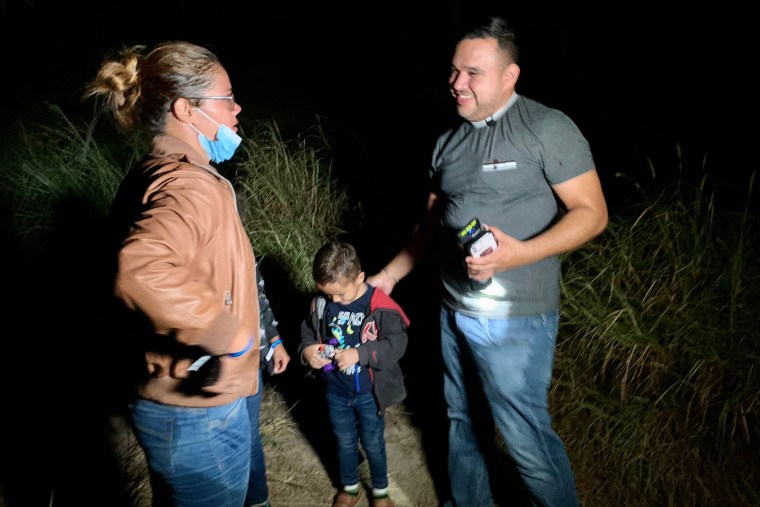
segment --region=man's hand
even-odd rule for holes
[[[468,276],[473,279],[479,281],[484,281],[493,277],[496,273],[517,267],[529,262],[522,254],[526,252],[522,242],[506,234],[495,226],[482,225],[493,234],[498,246],[489,253],[480,257],[466,256],[465,263],[467,268]]]
[[[397,283],[382,271],[374,275],[367,277],[366,282],[374,287],[382,290],[385,294],[389,295],[392,291],[396,284]]]

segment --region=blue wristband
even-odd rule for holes
[[[240,351],[228,354],[229,357],[236,358],[241,356],[250,351],[252,347],[254,342],[253,338],[250,338],[249,341],[245,347],[241,350]]]
[[[273,349],[277,346],[282,344],[282,340],[279,338],[278,339],[270,344],[270,348]]]

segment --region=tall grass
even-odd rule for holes
[[[748,212],[719,213],[705,180],[695,187],[680,184],[657,191],[642,188],[640,203],[611,218],[609,229],[594,242],[563,257],[562,314],[551,403],[557,429],[565,440],[577,475],[579,492],[586,506],[732,506],[760,504],[759,434],[760,388],[760,340],[755,323],[760,277],[757,217]],[[90,321],[79,300],[89,296],[72,281],[89,260],[87,251],[127,168],[146,150],[146,140],[115,135],[103,125],[75,124],[54,107],[50,122],[21,125],[18,137],[4,144],[0,159],[4,207],[11,215],[3,249],[14,248],[16,240],[37,253],[38,260],[23,267],[51,273],[67,272],[49,285],[36,281],[62,309],[47,326],[60,335],[61,326],[87,326]],[[251,128],[235,160],[227,168],[238,193],[241,215],[258,257],[276,262],[299,291],[311,292],[311,259],[318,246],[341,233],[348,207],[346,193],[331,176],[329,141],[318,127],[286,143],[274,123],[261,123]],[[133,481],[132,498],[142,495],[143,482]],[[42,345],[51,334],[43,331],[32,342]],[[36,298],[18,303],[19,308],[41,304]],[[18,358],[26,346],[16,346]],[[50,249],[65,242],[66,248]],[[28,293],[40,293],[36,285]]]
[[[746,211],[734,214],[717,212],[705,178],[693,188],[680,182],[652,197],[643,192],[640,204],[612,219],[606,234],[586,247],[565,256],[562,286],[562,325],[556,358],[556,376],[552,399],[558,430],[566,440],[586,505],[677,506],[757,505],[760,501],[758,468],[760,397],[760,338],[756,323],[760,273],[757,237],[757,218]]]
[[[236,166],[234,182],[243,205],[241,213],[257,255],[276,261],[289,278],[295,288],[304,293],[313,292],[314,286],[311,269],[314,254],[325,241],[336,238],[343,231],[342,226],[348,206],[347,192],[332,176],[329,160],[329,141],[317,123],[311,130],[288,142],[284,142],[275,122],[256,123],[253,135],[243,143],[240,161]]]
[[[347,192],[332,178],[329,160],[329,141],[318,124],[292,141],[283,139],[275,123],[262,122],[254,125],[251,135],[246,135],[235,158],[221,169],[225,172],[234,171],[230,178],[237,191],[241,217],[259,259],[269,257],[280,264],[296,289],[306,292],[313,290],[311,267],[313,255],[321,244],[343,232],[341,225],[348,206]],[[149,148],[149,140],[140,136],[124,136],[107,123],[97,128],[95,122],[75,124],[57,107],[51,106],[49,123],[20,123],[17,138],[5,141],[0,162],[0,181],[3,191],[3,202],[12,211],[11,230],[24,244],[39,242],[45,234],[52,232],[71,216],[71,208],[79,209],[77,219],[87,216],[89,221],[81,224],[80,228],[105,219],[119,184],[126,172]]]
[[[0,186],[3,190],[3,203],[11,209],[11,231],[25,244],[33,244],[55,229],[70,214],[63,212],[72,205],[89,207],[92,220],[106,216],[115,192],[129,165],[139,154],[144,142],[132,137],[112,137],[112,132],[97,141],[93,135],[97,124],[78,125],[68,119],[57,106],[51,105],[49,109],[50,117],[36,122],[19,122],[14,136],[2,139],[2,154],[0,158]]]

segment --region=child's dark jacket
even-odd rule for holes
[[[408,342],[407,328],[410,322],[401,307],[389,296],[379,289],[375,288],[361,325],[361,345],[356,349],[359,354],[359,365],[368,369],[372,382],[373,392],[381,412],[388,407],[403,401],[407,394],[399,361],[405,352]],[[317,296],[312,299],[309,317],[303,321],[301,328],[301,341],[298,352],[303,365],[307,363],[303,360],[302,352],[309,345],[327,343],[331,336],[328,332],[325,317],[327,301],[323,296]]]

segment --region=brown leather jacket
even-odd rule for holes
[[[120,187],[112,210],[124,230],[116,260],[114,295],[128,310],[124,313],[142,324],[131,328],[142,330],[134,334],[143,348],[146,368],[144,380],[136,391],[139,396],[168,404],[193,407],[218,406],[257,392],[259,360],[259,313],[254,252],[238,213],[235,194],[230,182],[223,177],[189,145],[174,136],[159,136],[154,139],[151,153],[126,176]],[[203,354],[222,356],[220,382],[227,371],[237,370],[238,378],[244,378],[234,392],[212,395],[200,390],[189,390],[184,376],[191,357]],[[254,345],[247,355],[233,359],[225,356],[241,327],[249,329]]]

